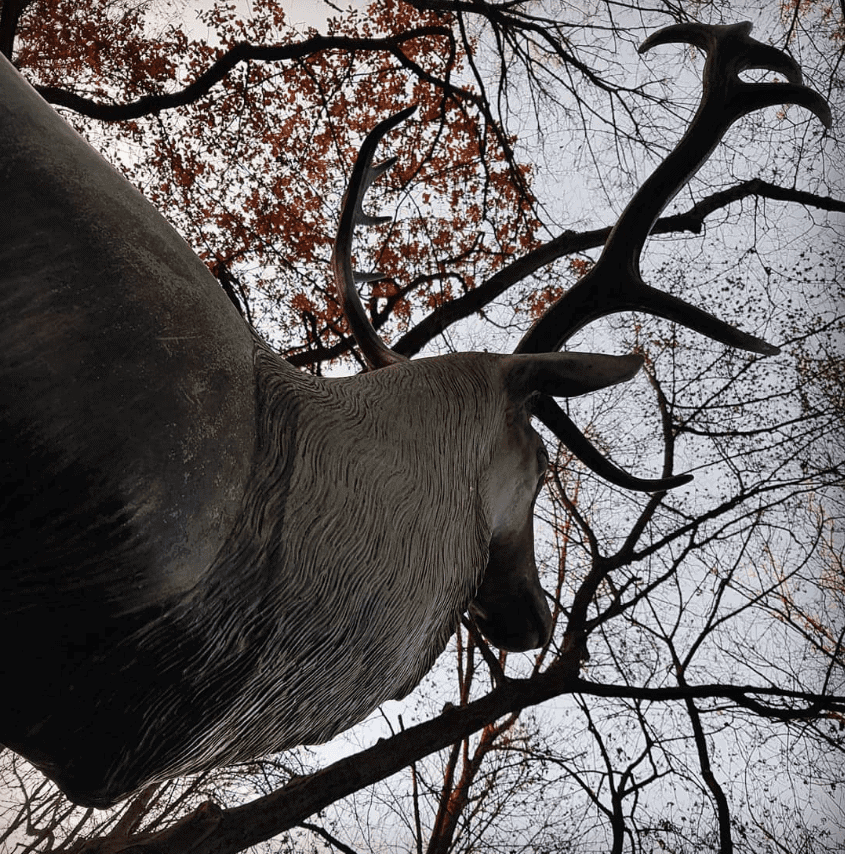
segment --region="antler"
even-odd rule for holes
[[[691,43],[708,53],[703,74],[703,96],[695,116],[679,143],[636,193],[614,227],[595,266],[533,325],[515,350],[516,357],[557,352],[574,333],[595,319],[624,310],[641,310],[678,322],[725,344],[766,355],[778,353],[779,348],[741,330],[692,305],[643,283],[639,267],[641,250],[659,214],[702,165],[734,121],[753,110],[781,103],[795,103],[808,108],[829,128],[831,121],[829,106],[820,95],[803,85],[799,66],[783,52],[750,38],[751,23],[731,25],[682,24],[665,28],[649,37],[640,48],[641,54],[658,44]],[[354,274],[351,265],[351,241],[356,224],[376,224],[390,219],[366,216],[360,204],[369,185],[395,163],[395,158],[373,167],[375,148],[386,133],[415,112],[413,106],[379,123],[362,144],[345,197],[332,262],[340,301],[356,340],[371,368],[379,368],[407,360],[387,347],[376,333],[361,304],[355,281],[379,281],[381,273]],[[638,479],[615,466],[596,450],[545,389],[534,396],[532,412],[586,465],[606,480],[629,489],[651,492],[672,488],[691,481],[690,474],[658,479]],[[758,67],[782,73],[789,83],[748,83],[739,78],[740,71]]]
[[[355,226],[378,224],[390,219],[370,216],[362,210],[362,201],[368,187],[397,161],[394,157],[373,167],[372,162],[378,144],[387,133],[412,114],[416,108],[412,106],[379,123],[367,136],[359,151],[345,195],[332,260],[338,297],[353,334],[370,368],[376,369],[408,360],[387,347],[378,335],[365,312],[356,287],[356,281],[377,281],[384,276],[379,272],[361,274],[352,271],[351,246]],[[692,479],[689,474],[660,479],[641,479],[624,472],[601,455],[547,394],[539,394],[532,407],[534,413],[550,427],[584,464],[608,481],[630,489],[644,491],[660,491],[678,486]],[[596,364],[587,365],[587,360],[595,362],[597,357],[586,354],[571,354],[545,353],[535,357],[520,355],[511,357],[513,369],[522,374],[526,386],[534,390],[545,386],[547,391],[565,394],[580,392],[561,391],[561,379],[550,356],[559,356],[562,362],[583,359],[585,375],[581,380],[587,380],[587,374],[595,379],[595,389],[628,378],[641,367],[641,358],[599,356]],[[568,375],[577,368],[570,364],[563,367],[562,374]],[[607,371],[606,376],[598,366],[605,359]],[[533,370],[528,367],[525,360],[532,362]],[[545,375],[545,381],[538,381],[541,375]]]
[[[753,335],[749,335],[686,302],[644,284],[639,267],[641,249],[660,213],[705,162],[732,123],[747,113],[779,103],[797,103],[814,112],[828,128],[831,122],[830,109],[822,97],[801,83],[802,77],[799,66],[783,52],[750,38],[751,24],[747,22],[734,25],[683,24],[670,26],[650,36],[640,47],[640,54],[659,44],[689,42],[708,53],[703,73],[703,95],[698,110],[682,139],[633,197],[613,229],[595,266],[535,323],[516,348],[517,353],[558,351],[575,332],[597,318],[626,310],[642,310],[682,324],[725,344],[766,355],[777,354],[780,349]],[[760,67],[785,74],[790,83],[748,83],[739,78],[740,71]]]
[[[751,111],[776,104],[793,103],[805,106],[830,128],[830,108],[821,96],[802,84],[801,68],[783,52],[750,38],[751,23],[731,25],[680,24],[663,29],[649,37],[640,47],[640,54],[659,44],[690,43],[708,53],[703,75],[703,95],[698,110],[682,139],[633,197],[610,234],[601,255],[594,267],[535,323],[516,348],[515,353],[539,353],[559,350],[574,333],[601,316],[627,310],[640,310],[678,322],[722,343],[766,355],[779,353],[779,348],[741,330],[682,300],[644,284],[639,267],[642,246],[661,212],[699,169],[734,121]],[[612,465],[598,453],[552,398],[541,394],[534,403],[533,413],[588,466],[608,480],[624,487],[646,491],[674,486],[691,479],[685,476],[659,481],[638,480]],[[782,73],[789,83],[749,83],[738,78],[741,71],[758,67]]]
[[[362,200],[369,186],[396,163],[395,156],[373,167],[372,162],[378,144],[387,133],[415,112],[416,107],[412,106],[382,121],[367,136],[359,151],[343,201],[341,215],[331,261],[340,304],[354,337],[370,367],[376,369],[407,360],[404,356],[392,351],[380,338],[366,314],[357,291],[356,282],[373,282],[385,278],[381,272],[357,273],[352,270],[351,254],[354,226],[359,225],[374,225],[389,221],[391,217],[371,217],[362,210]]]

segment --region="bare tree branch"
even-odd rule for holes
[[[438,307],[391,345],[391,349],[407,357],[415,355],[436,337],[455,323],[480,311],[512,287],[544,267],[563,257],[603,246],[611,230],[611,226],[582,232],[567,231],[511,262],[476,288]],[[680,232],[700,233],[707,216],[745,198],[756,197],[791,202],[828,211],[845,212],[845,201],[779,186],[757,179],[751,179],[726,190],[711,194],[683,213],[662,217],[656,222],[652,234],[666,234]],[[313,364],[315,354],[307,350],[285,355],[290,362],[298,366]],[[348,340],[325,349],[320,358],[334,358],[348,351],[353,343]],[[380,318],[373,324],[378,330],[386,319]]]
[[[229,49],[192,83],[177,92],[159,95],[148,95],[133,102],[122,104],[109,104],[94,101],[64,88],[35,85],[36,90],[50,103],[73,110],[81,115],[103,121],[124,121],[158,113],[195,102],[225,78],[238,64],[249,61],[273,62],[303,59],[326,51],[363,52],[388,52],[404,63],[410,62],[401,50],[403,45],[420,38],[439,37],[451,41],[452,35],[450,29],[438,27],[422,27],[399,35],[381,39],[354,38],[341,36],[315,36],[295,44],[268,46],[242,42]],[[446,82],[437,80],[438,85],[444,86]]]
[[[657,688],[600,684],[575,676],[578,664],[576,655],[558,658],[546,671],[530,679],[508,681],[478,700],[461,707],[447,708],[440,716],[403,731],[362,752],[339,761],[311,775],[294,780],[269,795],[234,808],[224,810],[209,804],[155,835],[137,835],[128,843],[109,839],[91,840],[79,854],[117,854],[131,850],[136,854],[233,854],[301,824],[311,815],[343,797],[386,778],[426,756],[458,742],[504,716],[565,693],[646,700],[651,702],[725,698],[770,717],[783,720],[798,720],[823,710],[845,713],[845,696],[827,696],[758,686],[698,685]],[[798,701],[802,708],[767,706],[751,698],[756,696]]]

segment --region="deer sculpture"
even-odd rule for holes
[[[410,110],[380,123],[361,148],[345,199],[332,263],[350,327],[372,371],[332,380],[302,374],[272,352],[242,320],[206,268],[155,210],[50,109],[0,56],[0,376],[2,615],[0,630],[6,702],[0,710],[0,742],[29,759],[77,803],[105,808],[148,783],[328,739],[359,721],[386,699],[405,696],[432,666],[467,608],[489,641],[505,650],[528,650],[548,643],[552,622],[534,560],[532,509],[549,458],[530,420],[535,416],[600,475],[632,489],[664,490],[689,480],[684,474],[644,481],[619,470],[592,448],[555,401],[629,379],[641,365],[640,357],[558,352],[575,330],[604,314],[633,309],[659,314],[731,346],[767,355],[778,349],[642,282],[638,257],[654,221],[738,117],[769,104],[798,103],[829,124],[829,110],[787,56],[750,38],[750,24],[722,27],[688,24],[661,30],[642,46],[688,42],[707,52],[703,99],[690,128],[621,215],[595,268],[542,316],[511,355],[467,353],[408,362],[379,340],[360,304],[350,258],[354,227],[371,221],[360,205],[367,187],[391,165],[371,166],[378,143]],[[778,70],[788,83],[743,83],[738,72],[750,67]]]

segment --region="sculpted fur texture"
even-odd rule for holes
[[[495,381],[468,358],[468,371],[447,362],[425,361],[347,380],[312,381],[256,344],[258,446],[238,518],[202,584],[158,610],[122,620],[104,644],[91,647],[73,679],[82,708],[67,705],[38,735],[60,768],[53,776],[75,798],[89,801],[100,780],[104,793],[127,793],[153,778],[170,778],[301,744],[323,741],[364,718],[378,703],[407,694],[428,670],[454,630],[457,616],[469,603],[484,573],[489,537],[483,484],[497,425],[496,410],[467,412],[459,419],[441,403],[456,394],[493,403],[492,389],[476,386]],[[412,424],[436,437],[420,451],[401,439]],[[421,513],[419,495],[429,495],[437,511]],[[97,741],[99,752],[79,754],[78,744]],[[450,585],[455,566],[473,568]],[[405,406],[402,390],[411,387],[415,405]],[[465,485],[463,489],[444,489],[446,482]]]

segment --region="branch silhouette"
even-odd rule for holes
[[[385,779],[426,756],[454,744],[504,716],[564,694],[622,698],[652,702],[687,702],[710,699],[726,699],[758,713],[781,720],[798,720],[824,712],[837,716],[845,714],[845,696],[817,694],[763,686],[714,684],[700,685],[680,685],[652,688],[598,683],[578,677],[578,650],[557,658],[548,669],[530,678],[507,681],[480,698],[461,707],[449,706],[436,718],[407,729],[360,752],[340,760],[315,773],[292,779],[288,784],[270,794],[231,809],[222,809],[209,802],[163,831],[153,834],[139,834],[129,839],[102,838],[89,841],[78,854],[150,854],[233,854],[301,824],[311,815],[350,794]],[[776,698],[804,705],[771,705],[754,698]]]
[[[380,39],[357,38],[338,36],[314,36],[296,44],[276,45],[258,45],[247,42],[237,43],[222,55],[194,81],[179,91],[163,94],[152,94],[124,104],[98,102],[61,87],[35,85],[36,90],[51,104],[69,109],[89,118],[111,122],[135,119],[193,103],[207,93],[239,64],[250,61],[270,62],[303,59],[326,51],[365,52],[386,52],[393,55],[406,67],[411,61],[401,51],[402,46],[417,39],[429,37],[442,37],[451,41],[452,31],[441,27],[420,27],[398,35]],[[469,93],[438,80],[438,85],[471,98]],[[423,70],[416,65],[416,72],[423,75]]]
[[[567,230],[508,264],[476,288],[438,307],[391,345],[391,349],[407,357],[417,354],[431,341],[455,323],[480,311],[520,281],[560,258],[603,246],[611,231],[611,226],[579,232]],[[651,234],[700,233],[708,216],[737,202],[753,197],[793,203],[828,211],[845,212],[845,200],[780,186],[758,179],[750,179],[727,189],[710,194],[684,212],[663,217],[657,220]],[[355,344],[351,339],[345,339],[328,348],[302,350],[283,354],[291,363],[299,367],[317,364],[349,352]],[[372,320],[376,329],[383,327],[388,315],[382,314]]]

